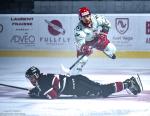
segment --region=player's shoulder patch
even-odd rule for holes
[[[77,25],[75,30],[77,31],[81,31],[82,30],[82,26],[80,25],[78,25],[78,27]]]

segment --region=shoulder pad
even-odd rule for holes
[[[75,28],[74,33],[76,38],[85,38],[86,36],[86,35],[82,29],[82,25],[79,23],[77,27]]]
[[[97,19],[100,17],[97,15],[92,15]]]
[[[106,26],[110,28],[111,26],[111,24],[109,20],[103,16],[101,16],[95,15],[95,17],[99,25]]]

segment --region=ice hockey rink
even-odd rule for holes
[[[140,76],[143,84],[144,91],[140,94],[136,96],[131,95],[124,91],[112,95],[107,98],[75,98],[71,96],[62,96],[58,99],[51,100],[41,99],[32,99],[28,97],[28,91],[8,87],[0,86],[0,116],[136,116],[150,116],[150,77],[149,79],[150,72],[150,67],[149,65],[150,59],[119,59],[113,60],[106,58],[90,58],[88,63],[84,69],[83,74],[87,76],[91,79],[98,82],[103,83],[107,83],[117,81],[122,81],[132,76],[136,76],[138,72]],[[32,87],[28,80],[24,76],[25,71],[32,65],[37,66],[42,72],[46,73],[50,72],[55,73],[63,73],[60,68],[60,64],[64,64],[64,66],[69,68],[76,59],[72,58],[53,58],[45,57],[47,58],[39,57],[0,57],[0,83],[22,87],[30,88]]]

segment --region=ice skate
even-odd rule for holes
[[[142,86],[141,79],[140,79],[139,74],[137,78],[133,77],[133,76],[131,78],[124,81],[125,84],[128,86],[126,88],[128,93],[131,93],[135,95],[139,94],[143,90],[143,86]],[[128,91],[128,90],[130,90]],[[130,92],[129,92],[130,91]]]

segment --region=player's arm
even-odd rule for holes
[[[110,27],[111,29],[111,24],[108,19],[107,19],[103,16],[101,16],[95,15],[95,17],[99,26],[101,27],[101,30],[97,36],[98,40],[98,47],[105,49],[103,48],[105,48],[105,44],[109,43],[109,41],[107,37],[107,35],[109,31]]]
[[[35,88],[30,89],[28,93],[28,95],[32,98],[41,98],[45,96],[42,96],[41,91],[42,90],[37,87],[33,87]]]
[[[54,99],[59,97],[60,81],[59,76],[60,75],[54,75],[51,86],[49,89],[45,91],[43,95],[47,97],[49,99]]]
[[[84,30],[83,32],[80,26],[77,26],[74,31],[75,40],[77,49],[80,50],[80,49],[83,44],[85,44],[86,33],[85,35]]]
[[[44,98],[53,99],[58,97],[59,96],[60,82],[59,75],[54,75],[54,76],[51,82],[49,83],[50,85],[49,89],[46,89],[46,90],[43,88],[35,87],[28,91],[30,92],[28,93],[30,97],[35,98]]]
[[[101,16],[95,15],[95,17],[99,26],[103,27],[102,28],[101,32],[108,34],[106,33],[108,33],[110,28],[111,28],[111,24],[109,20],[103,16]]]
[[[86,33],[85,35],[84,31],[81,30],[80,27],[77,26],[75,30],[75,35],[74,33],[75,37],[75,38],[77,50],[86,55],[90,55],[92,52],[92,51],[91,47],[86,45],[85,43],[87,43],[85,41],[86,37]]]

